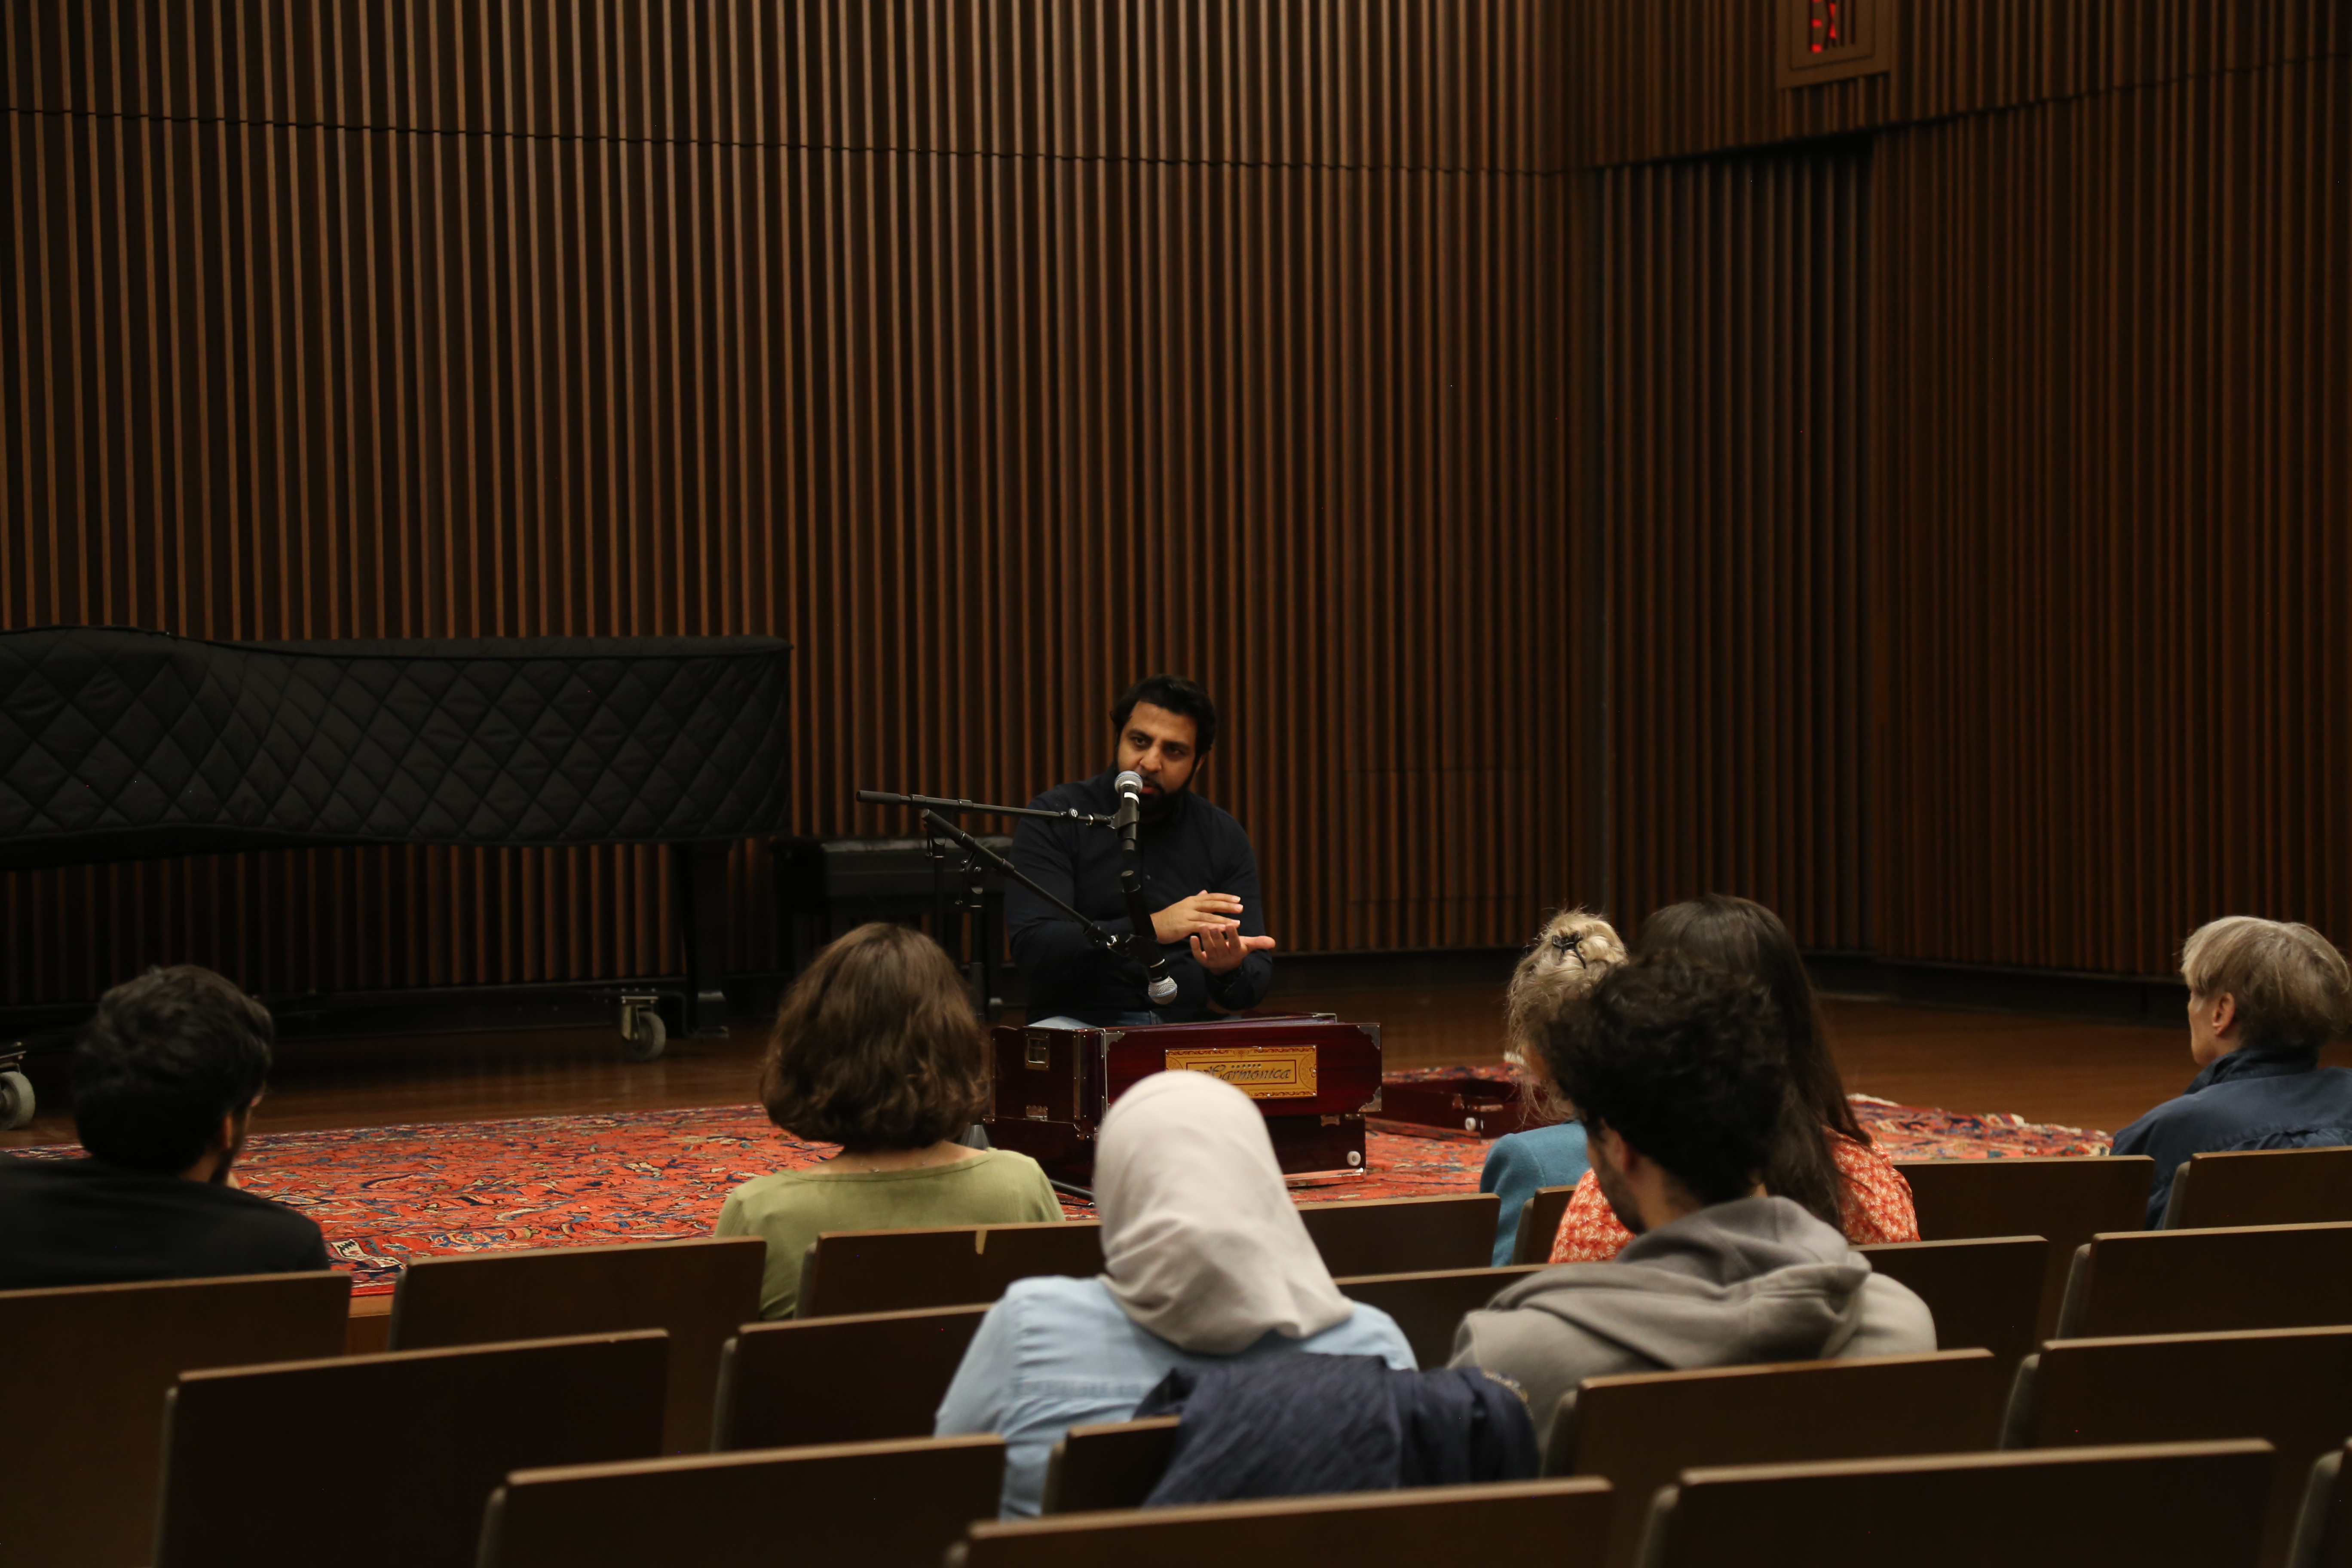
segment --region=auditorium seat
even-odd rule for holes
[[[1925,1301],[1934,1317],[1939,1350],[1981,1347],[1992,1352],[2004,1366],[2012,1367],[2034,1347],[2051,1249],[2045,1239],[2031,1236],[1865,1245],[1855,1249],[1869,1258],[1874,1269],[1908,1287]]]
[[[2259,1440],[1697,1468],[1687,1471],[1654,1505],[1643,1561],[1646,1568],[2080,1568],[2095,1563],[2142,1568],[2253,1568],[2273,1452]]]
[[[1403,1331],[1422,1368],[1441,1367],[1451,1358],[1457,1330],[1466,1313],[1484,1306],[1510,1283],[1543,1269],[1538,1265],[1381,1274],[1339,1279],[1335,1281],[1345,1296],[1389,1313]]]
[[[961,1568],[1198,1568],[1328,1563],[1352,1568],[1426,1568],[1474,1560],[1538,1561],[1548,1568],[1599,1568],[1598,1544],[1609,1496],[1606,1482],[1579,1479],[1063,1515],[1027,1521],[978,1523],[945,1561]]]
[[[746,1325],[724,1350],[719,1385],[714,1447],[726,1450],[929,1436],[937,1409],[987,1308],[977,1305]]]
[[[2290,1553],[2291,1568],[2352,1568],[2352,1488],[2344,1485],[2345,1459],[2351,1444],[2325,1454],[2314,1465],[2307,1478]]]
[[[1328,1269],[1336,1278],[1415,1271],[1474,1269],[1491,1266],[1499,1200],[1492,1194],[1448,1194],[1426,1197],[1300,1204],[1298,1212]]]
[[[345,1331],[350,1275],[321,1271],[0,1292],[0,1344],[6,1347],[5,1453],[0,1453],[0,1562],[68,1568],[128,1568],[149,1562],[152,1551],[164,1398],[179,1374],[191,1369],[313,1359],[340,1354]]]
[[[973,1522],[996,1516],[1005,1457],[1001,1437],[974,1436],[817,1447],[518,1470],[491,1496],[481,1526],[478,1568],[647,1568],[670,1563],[702,1568],[772,1568],[778,1563],[856,1564],[859,1568],[934,1568]]]
[[[741,1325],[758,1319],[767,1246],[754,1236],[644,1244],[477,1253],[417,1259],[403,1271],[395,1294],[388,1348],[402,1351],[659,1328],[669,1332],[669,1384],[663,1447],[671,1453],[705,1451],[709,1447],[714,1394],[722,1348]]]
[[[1575,1190],[1573,1185],[1543,1187],[1523,1203],[1517,1226],[1511,1261],[1514,1266],[1547,1264],[1560,1225]]]
[[[2039,1235],[2052,1244],[2034,1337],[2047,1338],[2056,1331],[2073,1250],[2095,1234],[2142,1229],[2156,1167],[2147,1156],[2105,1156],[1936,1160],[1895,1163],[1911,1186],[1922,1241]]]
[[[2166,1229],[2227,1227],[2352,1221],[2352,1147],[2197,1153],[2177,1167],[2163,1222]]]
[[[1560,1402],[1545,1458],[1545,1474],[1604,1476],[1617,1490],[1606,1561],[1615,1566],[1637,1563],[1651,1496],[1686,1467],[1992,1449],[1998,1441],[2013,1365],[1973,1348],[1920,1355],[1780,1363],[1591,1378]]]
[[[472,1562],[488,1498],[513,1469],[655,1457],[662,1438],[667,1344],[662,1331],[646,1331],[189,1373],[168,1396],[155,1568],[411,1568]]]
[[[2352,1326],[2050,1342],[2020,1370],[2007,1422],[2003,1446],[2021,1448],[2256,1436],[2269,1441],[2280,1455],[2265,1531],[2264,1564],[2284,1563],[2310,1466],[2352,1436]]]
[[[801,1274],[798,1315],[803,1319],[993,1302],[1014,1279],[1037,1275],[1091,1277],[1104,1268],[1097,1222],[1084,1221],[824,1233],[811,1246]]]
[[[1140,1507],[1172,1458],[1179,1416],[1160,1416],[1131,1421],[1073,1426],[1052,1449],[1043,1490],[1042,1511],[1047,1514],[1097,1511]]]
[[[1103,1271],[1098,1221],[824,1233],[810,1248],[801,1275],[800,1318],[893,1311],[994,1301],[1014,1279],[1035,1275],[1094,1276]],[[1483,1268],[1491,1262],[1496,1200],[1492,1194],[1450,1194],[1429,1197],[1299,1205],[1298,1212],[1327,1268],[1336,1276]]]
[[[2100,1235],[2075,1254],[2058,1336],[2070,1339],[2330,1325],[2352,1321],[2352,1223]]]

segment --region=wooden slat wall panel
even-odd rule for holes
[[[4,127],[12,239],[0,258],[1,625],[110,621],[217,637],[774,632],[799,644],[797,812],[809,832],[898,831],[904,819],[852,805],[854,789],[882,784],[1013,800],[1102,763],[1108,695],[1148,668],[1188,669],[1222,694],[1229,734],[1208,789],[1251,825],[1265,863],[1273,927],[1294,950],[1512,942],[1573,880],[1562,814],[1528,808],[1536,782],[1569,778],[1570,734],[1546,722],[1539,647],[1560,616],[1562,315],[1555,291],[1562,181],[1528,173],[1092,156],[967,155],[561,134],[445,134],[229,121],[200,92],[155,115],[11,110]],[[150,961],[209,961],[263,991],[529,982],[670,971],[657,857],[637,852],[317,851],[16,875],[0,881],[0,1000],[84,997]],[[1297,6],[1223,10],[1221,80],[1252,83],[1254,148],[1279,143],[1282,73],[1245,65],[1299,26]],[[1528,44],[1525,26],[1473,32],[1412,69],[1441,106],[1477,102]],[[1317,25],[1333,59],[1375,58],[1444,12],[1365,5]],[[731,963],[754,970],[778,962],[762,858],[737,857]],[[887,52],[898,102],[965,89]],[[19,87],[28,28],[73,29],[71,7],[10,9]],[[93,7],[125,37],[158,12]],[[410,73],[456,68],[444,34]],[[164,51],[193,79],[211,43]],[[1333,146],[1375,147],[1370,129],[1342,124]],[[782,12],[842,26],[856,7]],[[1194,7],[1132,7],[1160,29]]]
[[[2344,805],[2352,772],[2352,60],[2330,58],[2194,79],[1892,133],[1878,141],[1876,343],[1886,713],[1881,946],[1895,956],[2155,974],[2170,969],[2180,938],[2203,920],[2235,911],[2305,920],[2352,944],[2352,837]]]
[[[310,125],[798,146],[1296,164],[1538,170],[1558,168],[1557,8],[1537,0],[25,0],[7,8],[5,75],[13,108]]]
[[[1580,5],[1563,42],[1570,81],[1562,155],[1571,166],[1596,166],[1679,157],[1789,140],[1858,132],[2216,73],[2246,71],[2289,60],[2352,54],[2352,8],[2336,0],[1874,0],[1901,30],[1893,70],[1791,90],[1777,84],[1775,28],[1780,0],[1646,0],[1640,5]]]
[[[1663,903],[1712,890],[1743,893],[1776,908],[1808,947],[1853,950],[1868,946],[1864,577],[1866,240],[1871,159],[1865,143],[1608,171],[1600,177],[1605,324],[1601,512],[1609,542],[1613,910],[1630,922]]]

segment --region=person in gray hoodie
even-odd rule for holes
[[[1542,1030],[1531,1065],[1544,1070],[1586,1125],[1590,1160],[1609,1205],[1635,1237],[1612,1262],[1562,1265],[1526,1278],[1465,1319],[1451,1364],[1477,1367],[1511,1379],[1522,1388],[1544,1444],[1563,1398],[1595,1375],[1935,1351],[1933,1317],[1908,1288],[1875,1273],[1841,1234],[1788,1198],[1766,1195],[1760,1181],[1791,1085],[1768,994],[1756,984],[1668,952],[1639,959],[1603,976],[1584,1003]]]

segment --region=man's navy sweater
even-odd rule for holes
[[[1185,941],[1161,946],[1179,994],[1171,1003],[1156,1006],[1146,997],[1146,973],[1140,963],[1095,948],[1080,926],[1017,883],[1006,888],[1006,907],[1013,959],[1028,984],[1027,1014],[1032,1019],[1064,1015],[1107,1026],[1122,1014],[1155,1010],[1172,1020],[1202,1016],[1211,1001],[1229,1012],[1260,1002],[1270,986],[1274,964],[1267,952],[1251,952],[1235,971],[1212,977],[1192,957]],[[1203,890],[1231,894],[1244,903],[1238,924],[1244,936],[1266,934],[1257,869],[1248,835],[1233,816],[1186,790],[1171,797],[1166,816],[1141,824],[1137,838],[1145,903],[1154,912]],[[1020,869],[1111,931],[1123,935],[1131,928],[1118,879],[1120,850],[1118,834],[1066,821],[1028,818],[1020,821],[1010,858]],[[1117,811],[1113,769],[1051,790],[1030,802],[1033,807],[1108,816]]]
[[[2256,1044],[2218,1058],[2195,1077],[2185,1094],[2154,1109],[2116,1135],[2112,1153],[2152,1155],[2156,1167],[2147,1213],[2148,1228],[2160,1227],[2178,1166],[2195,1152],[2331,1146],[2352,1143],[2352,1069],[2319,1067],[2316,1047]]]

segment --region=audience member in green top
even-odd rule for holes
[[[940,946],[913,929],[877,921],[859,927],[821,951],[785,997],[764,1062],[761,1094],[772,1121],[798,1138],[842,1144],[841,1152],[816,1166],[761,1176],[734,1188],[722,1205],[715,1234],[760,1236],[768,1243],[761,1314],[769,1320],[793,1316],[803,1255],[821,1232],[1061,1220],[1060,1205],[1041,1166],[1017,1152],[968,1148],[956,1141],[985,1112],[989,1079],[984,1040],[955,964]]]

